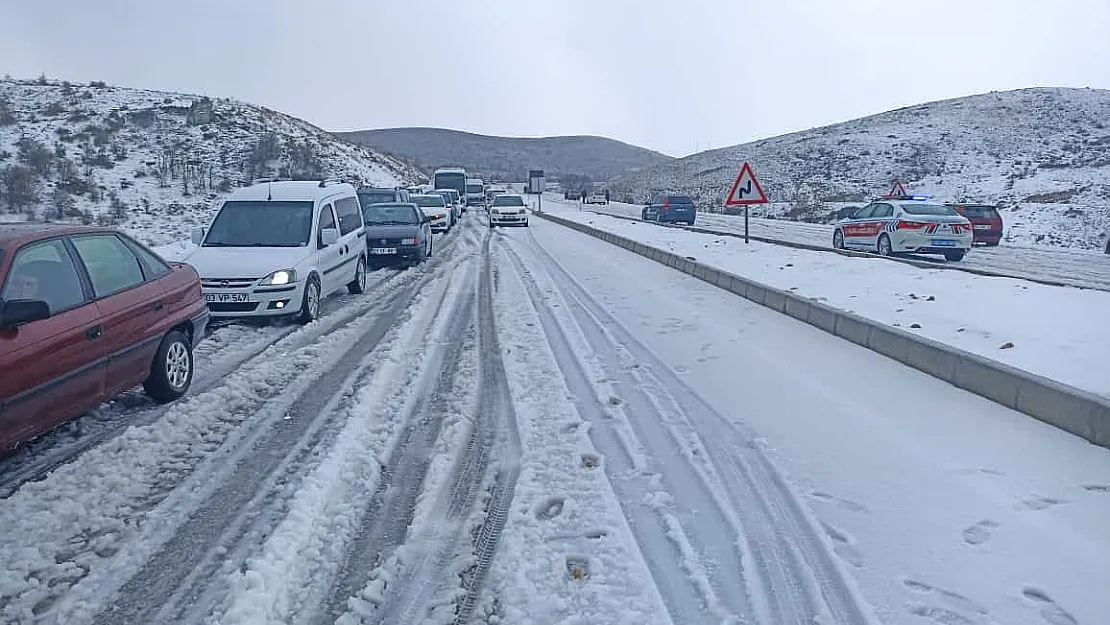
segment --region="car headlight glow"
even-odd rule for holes
[[[405,238],[401,240],[402,245],[413,246],[418,245],[420,242],[419,238]]]
[[[266,285],[274,285],[274,286],[290,284],[296,282],[296,272],[292,269],[284,269],[273,272],[263,279],[261,284]]]

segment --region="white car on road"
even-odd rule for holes
[[[197,247],[185,260],[198,271],[209,310],[214,318],[294,316],[303,324],[319,317],[321,300],[329,294],[344,288],[355,294],[362,293],[366,285],[366,246],[363,219],[355,189],[350,184],[322,182],[272,182],[239,189],[226,199],[209,227],[193,229],[192,238]]]
[[[584,201],[587,204],[600,204],[604,205],[609,203],[609,200],[604,191],[594,191],[587,196]]]
[[[882,198],[874,201],[837,223],[833,236],[833,247],[837,249],[852,249],[873,251],[885,256],[907,253],[944,255],[948,261],[960,261],[972,247],[973,231],[969,220],[949,207],[920,196],[908,197],[899,196],[894,198]]]
[[[528,215],[526,205],[522,196],[517,194],[502,194],[494,197],[489,208],[489,227],[509,225],[517,225],[528,226]]]
[[[430,224],[433,232],[448,232],[455,224],[455,217],[453,212],[447,205],[443,196],[438,194],[429,194],[425,195],[411,195],[409,201],[417,205],[430,220]]]

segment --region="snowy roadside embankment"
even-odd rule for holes
[[[573,210],[561,210],[555,214],[696,260],[702,263],[848,311],[1072,386],[1110,397],[1110,376],[1106,375],[1105,345],[1110,345],[1110,326],[1104,322],[1110,307],[1110,293],[1044,285],[1016,279],[980,276],[958,271],[923,269],[878,258],[858,258],[758,243],[744,244],[741,239],[685,231]]]
[[[156,253],[161,256],[164,260],[171,261],[181,261],[194,251],[197,246],[189,240],[183,240],[172,243],[150,248]]]
[[[514,501],[489,578],[488,591],[497,599],[489,622],[522,625],[534,623],[576,622],[638,624],[669,622],[663,606],[592,445],[546,339],[538,315],[509,259],[494,247],[498,270],[496,298],[497,324],[504,364],[523,441],[523,459]]]

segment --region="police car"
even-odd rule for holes
[[[946,205],[934,202],[927,196],[888,196],[875,200],[836,224],[833,236],[833,247],[837,249],[851,249],[876,252],[885,256],[905,253],[942,255],[949,261],[961,261],[972,246],[973,232],[970,221]]]

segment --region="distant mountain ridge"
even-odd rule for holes
[[[692,194],[703,209],[720,210],[728,190],[744,161],[750,162],[773,204],[755,209],[757,214],[800,220],[828,221],[837,209],[887,192],[895,180],[902,180],[909,192],[933,195],[938,201],[965,200],[999,205],[1006,223],[1008,241],[1099,250],[1105,248],[1110,220],[1110,90],[1054,88],[1033,88],[963,97],[917,105],[828,126],[704,152],[623,176],[609,185],[617,198],[637,203],[655,191],[667,190]]]
[[[552,175],[565,174],[585,175],[596,182],[675,160],[666,155],[611,139],[594,136],[563,136],[536,138],[499,137],[438,128],[411,127],[333,133],[344,139],[402,159],[427,173],[440,165],[457,164],[488,176],[520,181],[525,179],[528,169],[543,169]]]

